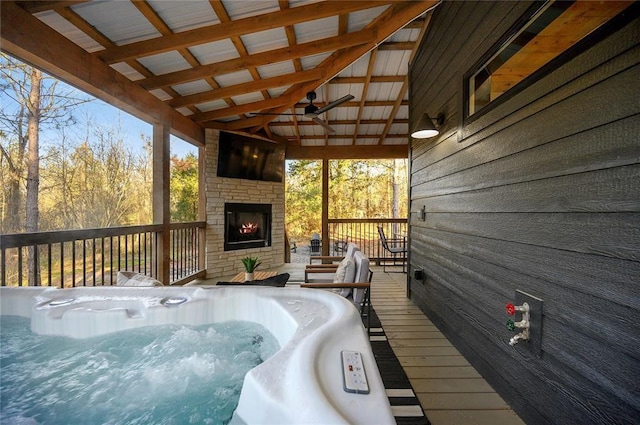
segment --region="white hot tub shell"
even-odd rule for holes
[[[232,423],[265,424],[395,424],[389,403],[366,332],[357,311],[349,301],[330,292],[312,289],[257,287],[177,287],[133,288],[111,287],[63,289],[49,288],[0,288],[0,314],[30,317],[32,331],[38,334],[85,338],[138,327],[171,324],[199,325],[234,320],[250,321],[261,324],[275,336],[281,347],[277,353],[247,373]],[[361,352],[370,390],[368,394],[347,393],[343,387],[341,355],[342,350]]]

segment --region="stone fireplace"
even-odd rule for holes
[[[207,277],[212,278],[230,277],[244,270],[241,259],[248,256],[258,257],[262,263],[259,270],[280,267],[284,262],[284,223],[285,195],[283,182],[259,181],[217,176],[218,148],[219,131],[211,129],[205,129],[206,145],[203,166],[206,196],[206,259]],[[264,230],[267,225],[270,230],[260,236],[255,235],[254,245],[245,244],[236,249],[226,250],[225,231],[228,227],[228,212],[227,208],[228,204],[245,205],[268,205],[271,209],[269,223],[261,225]]]
[[[271,222],[272,208],[271,204],[237,203],[225,203],[225,221],[224,250],[229,251],[252,248],[267,247],[271,246]]]

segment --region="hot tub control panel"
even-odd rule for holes
[[[362,360],[362,356],[360,352],[343,350],[341,353],[343,370],[344,386],[344,390],[347,392],[361,394],[369,394],[369,388]]]

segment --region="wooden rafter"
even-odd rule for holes
[[[347,35],[332,37],[324,39],[259,53],[246,57],[232,59],[211,64],[165,74],[146,79],[139,82],[142,87],[148,90],[169,85],[184,83],[201,79],[205,75],[213,76],[235,72],[243,70],[247,67],[256,67],[332,51],[343,46],[350,47],[373,42],[376,36],[375,31],[369,29]]]
[[[376,47],[376,49],[371,50],[368,64],[367,71],[364,81],[362,95],[355,124],[354,132],[353,137],[352,144],[356,144],[358,137],[359,129],[365,102],[366,102],[368,90],[376,60],[378,51]]]
[[[246,18],[178,33],[166,36],[133,43],[108,49],[97,53],[98,57],[105,62],[111,64],[129,59],[153,55],[191,46],[217,41],[236,36],[263,31],[270,29],[328,17],[341,13],[347,13],[376,7],[390,3],[392,1],[333,1],[330,6],[323,2],[284,10]]]

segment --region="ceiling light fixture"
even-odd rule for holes
[[[439,128],[444,124],[445,118],[443,113],[439,114],[436,118],[432,118],[425,112],[411,134],[411,137],[420,139],[425,138],[429,138],[437,136],[439,133]]]

